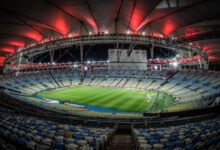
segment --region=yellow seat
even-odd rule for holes
[[[64,137],[68,138],[72,138],[73,136],[73,132],[65,132],[64,135]]]

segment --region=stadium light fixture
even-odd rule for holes
[[[92,35],[92,32],[89,32],[89,35]]]
[[[108,34],[109,34],[109,32],[107,30],[103,33]]]
[[[74,36],[70,33],[69,35],[68,33],[68,37],[72,37]]]
[[[108,63],[111,61],[107,60],[107,64]]]
[[[85,65],[84,70],[88,70],[88,67],[86,66]]]
[[[76,64],[74,64],[73,67],[76,68],[79,66]]]
[[[142,35],[145,36],[147,34],[144,32],[142,32]]]
[[[178,62],[176,61],[171,64],[175,67],[178,67]]]
[[[129,30],[128,29],[127,34],[130,34],[132,32]]]
[[[92,61],[87,61],[87,64],[90,64],[91,62]]]

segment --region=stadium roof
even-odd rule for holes
[[[7,55],[14,52],[19,47],[25,47],[26,45],[58,37],[85,35],[98,32],[119,33],[124,33],[131,32],[135,34],[144,32],[156,36],[168,36],[177,38],[184,41],[199,45],[204,50],[208,52],[210,61],[213,62],[220,62],[220,56],[220,1],[218,0],[8,0],[0,3],[0,59],[1,63]]]

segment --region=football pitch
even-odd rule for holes
[[[170,95],[165,94],[165,93],[154,91],[149,91],[136,89],[116,88],[99,87],[83,86],[79,86],[75,87],[68,87],[60,89],[53,90],[40,92],[37,95],[42,97],[45,98],[78,104],[97,107],[106,108],[114,110],[124,111],[131,112],[139,112],[150,111],[148,112],[162,110],[167,107],[171,106],[174,102],[174,98]]]

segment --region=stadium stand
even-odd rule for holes
[[[32,149],[78,149],[83,150],[102,149],[109,148],[109,144],[118,147],[117,141],[115,145],[112,139],[118,127],[117,122],[123,122],[127,124],[135,123],[131,130],[131,134],[124,135],[126,139],[134,139],[127,143],[128,147],[140,150],[151,149],[198,149],[202,148],[214,150],[219,148],[220,133],[219,129],[220,123],[219,118],[211,119],[217,114],[218,107],[213,108],[218,105],[220,89],[219,72],[187,71],[135,71],[105,70],[81,71],[68,69],[64,70],[43,71],[34,73],[15,75],[5,78],[1,76],[0,84],[2,89],[9,95],[7,100],[1,99],[0,115],[1,119],[0,128],[0,137],[3,148],[11,147],[12,149],[18,147]],[[129,88],[151,90],[164,92],[174,96],[176,99],[176,104],[162,113],[157,114],[146,113],[146,117],[142,117],[134,119],[123,118],[111,119],[100,113],[100,117],[93,118],[87,117],[72,116],[58,111],[49,105],[48,108],[38,104],[38,101],[33,101],[34,103],[24,100],[30,98],[34,94],[41,91],[74,86],[80,86],[82,85],[100,87]],[[171,114],[177,110],[182,112]],[[68,121],[68,120],[76,121],[74,123]],[[142,125],[147,122],[147,126]],[[3,95],[4,98],[8,96]],[[182,125],[185,121],[186,124]]]
[[[140,150],[151,149],[165,149],[169,150],[171,149],[180,150],[184,149],[188,150],[199,149],[205,149],[216,150],[220,148],[220,132],[219,125],[220,127],[220,122],[219,118],[212,120],[204,121],[197,123],[190,123],[182,125],[156,128],[133,128],[132,131],[136,145],[136,149]]]
[[[85,127],[83,126],[74,126],[66,124],[61,124],[57,122],[46,120],[38,119],[30,116],[24,115],[20,115],[11,110],[1,107],[0,110],[0,115],[1,119],[0,126],[0,134],[1,138],[6,138],[10,140],[17,145],[29,148],[30,149],[36,149],[40,150],[45,149],[68,149],[66,150],[79,149],[86,150],[99,149],[99,147],[103,147],[111,137],[114,132],[114,129],[106,128]]]
[[[38,92],[46,90],[59,88],[63,87],[83,85],[89,86],[104,87],[131,88],[160,91],[167,93],[175,97],[176,99],[176,103],[178,106],[188,104],[197,104],[199,103],[198,107],[202,107],[207,106],[215,99],[215,95],[217,95],[220,91],[219,72],[205,72],[201,71],[197,72],[179,71],[178,72],[164,71],[159,72],[155,71],[147,71],[149,72],[141,71],[128,71],[122,72],[118,70],[95,70],[92,72],[88,71],[83,74],[76,70],[55,70],[53,71],[45,71],[41,73],[24,74],[17,77],[16,76],[12,76],[6,79],[3,77],[1,77],[1,87],[7,90],[12,93],[20,93],[23,95],[31,95]]]

